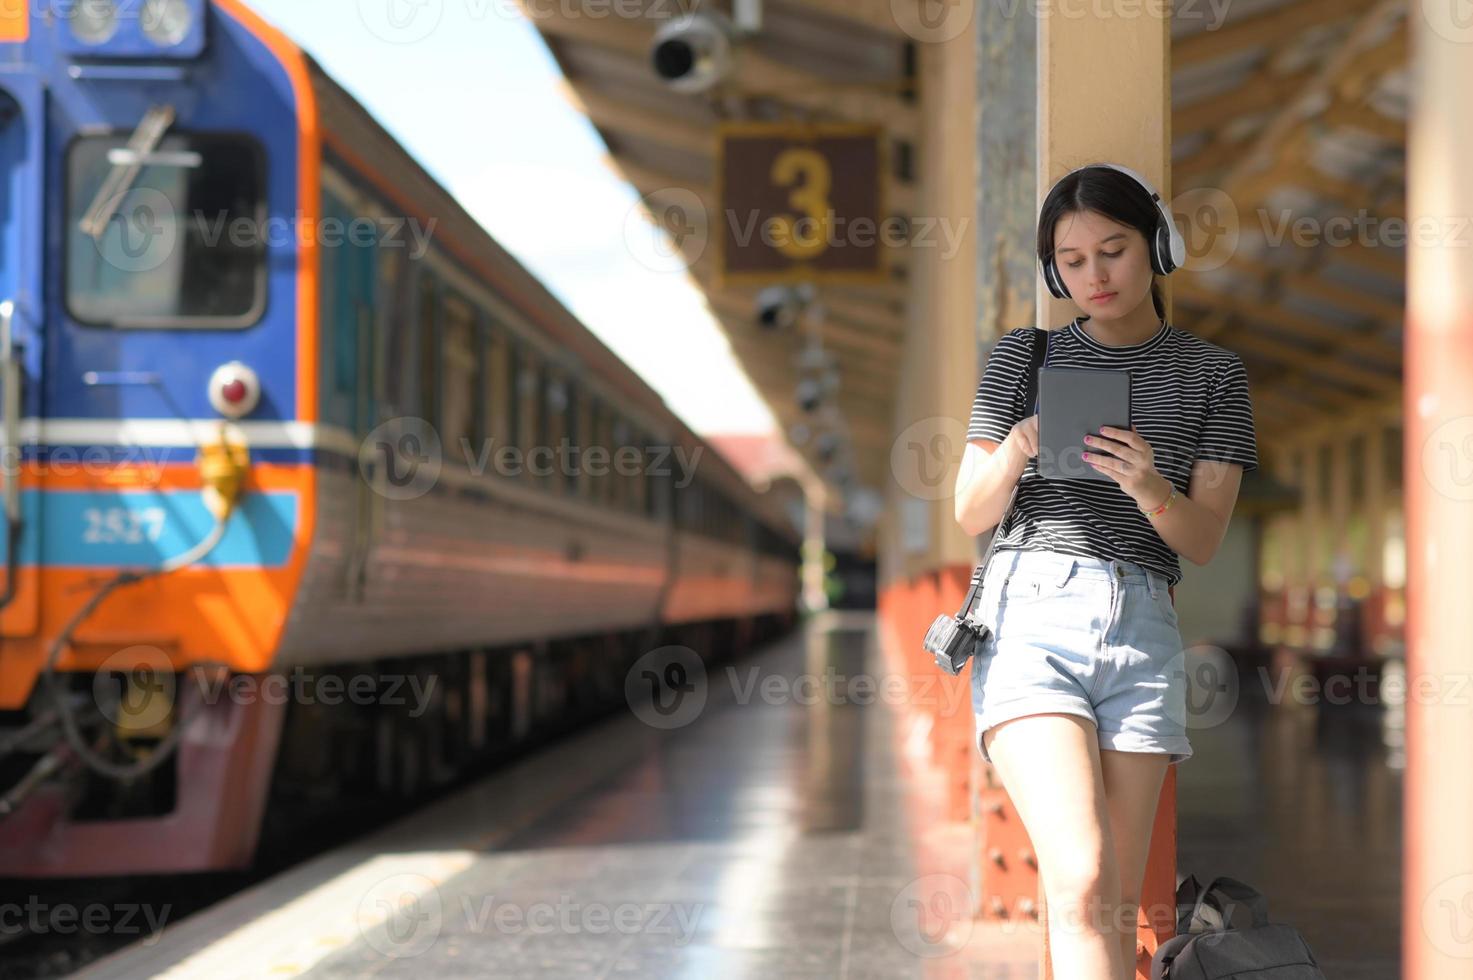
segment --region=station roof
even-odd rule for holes
[[[1173,210],[1228,200],[1236,209],[1234,247],[1228,260],[1207,271],[1181,270],[1171,277],[1174,323],[1240,354],[1249,373],[1262,442],[1367,409],[1393,418],[1400,399],[1405,254],[1385,223],[1406,214],[1405,152],[1409,81],[1405,0],[1234,0],[1221,23],[1210,23],[1198,5],[1176,5],[1172,47],[1172,179]],[[885,169],[884,199],[891,214],[911,214],[917,193],[908,165],[921,111],[912,94],[917,42],[896,23],[891,0],[764,0],[760,34],[745,41],[731,81],[698,97],[672,91],[649,68],[654,32],[680,5],[626,0],[615,17],[597,0],[544,4],[520,0],[567,79],[569,96],[599,130],[609,150],[609,163],[651,201],[676,189],[697,194],[713,215],[715,127],[723,119],[883,122],[893,165]],[[906,255],[889,248],[887,281],[879,285],[823,286],[823,346],[837,358],[841,381],[836,403],[854,447],[851,474],[863,487],[885,486],[906,318]],[[794,396],[799,373],[793,339],[761,330],[755,323],[756,287],[721,286],[705,253],[688,266],[749,375],[789,434],[808,421]],[[1349,238],[1273,250],[1269,239],[1297,219],[1309,218],[1322,234],[1335,215],[1356,219]],[[799,447],[818,473],[827,472],[811,441]]]

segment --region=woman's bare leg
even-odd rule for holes
[[[1126,978],[1135,978],[1138,911],[1144,874],[1149,852],[1152,827],[1169,758],[1169,753],[1126,752],[1101,748],[1100,753],[1110,827],[1121,883],[1119,902],[1120,942],[1124,961],[1127,965]]]
[[[1124,976],[1117,933],[1110,927],[1110,913],[1121,891],[1106,805],[1098,739],[1093,722],[1081,716],[1055,713],[1030,715],[1000,723],[984,732],[984,745],[1035,849],[1047,904],[1049,945],[1054,976],[1071,980],[1119,980]]]

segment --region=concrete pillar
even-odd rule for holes
[[[928,40],[917,45],[921,128],[914,153],[917,200],[915,218],[933,220],[943,227],[926,236],[926,243],[907,249],[907,328],[895,405],[896,444],[891,447],[893,479],[889,485],[882,536],[887,545],[880,563],[881,581],[903,587],[918,577],[950,572],[974,560],[970,539],[956,526],[952,491],[960,461],[968,407],[976,379],[970,360],[957,354],[972,349],[977,297],[972,272],[975,250],[974,178],[973,59],[971,37],[965,32],[948,40]]]
[[[828,608],[827,595],[824,588],[824,576],[823,557],[826,547],[825,527],[828,503],[827,492],[822,481],[814,476],[803,480],[805,502],[801,573],[802,587],[802,605],[805,612],[818,612]]]
[[[1473,718],[1460,683],[1473,669],[1473,553],[1473,484],[1469,446],[1473,428],[1473,257],[1466,227],[1473,203],[1467,163],[1473,142],[1467,121],[1473,110],[1473,29],[1454,9],[1419,5],[1421,16],[1409,17],[1412,89],[1408,141],[1408,265],[1404,360],[1404,494],[1406,527],[1407,669],[1402,976],[1419,980],[1451,980],[1468,976],[1473,963],[1473,786]]]
[[[1169,167],[1171,142],[1170,59],[1170,4],[1132,5],[1128,13],[1102,6],[1087,8],[1040,6],[1037,21],[1037,183],[1033,219],[1051,185],[1069,170],[1098,159],[1131,166],[1155,186],[1165,201],[1170,202]],[[1169,768],[1163,785],[1140,906],[1156,917],[1155,928],[1141,926],[1137,976],[1148,977],[1149,956],[1160,942],[1174,933],[1174,915],[1162,915],[1162,910],[1175,910],[1175,768]],[[1055,300],[1036,273],[1032,274],[1038,311],[1036,325],[1047,330],[1069,322],[1080,311],[1071,299]],[[1042,976],[1051,976],[1046,938]],[[1161,283],[1170,313],[1170,276]],[[1046,900],[1040,902],[1047,922]]]

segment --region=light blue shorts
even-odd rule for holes
[[[1042,551],[999,549],[993,554],[971,617],[993,630],[988,640],[976,645],[970,678],[978,748],[990,763],[991,759],[981,740],[985,730],[1004,721],[1029,714],[1053,712],[1073,713],[1094,722],[1101,748],[1124,751],[1170,753],[1169,764],[1178,764],[1193,754],[1186,732],[1186,666],[1177,613],[1163,574],[1135,563]]]

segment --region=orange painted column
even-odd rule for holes
[[[1403,840],[1402,975],[1410,980],[1452,980],[1473,975],[1473,710],[1464,691],[1473,663],[1473,495],[1473,241],[1469,228],[1473,194],[1468,162],[1473,140],[1467,121],[1473,110],[1473,25],[1457,14],[1457,5],[1415,4],[1408,19],[1412,86],[1407,152],[1407,304],[1404,339],[1404,495],[1406,538],[1406,757]]]

